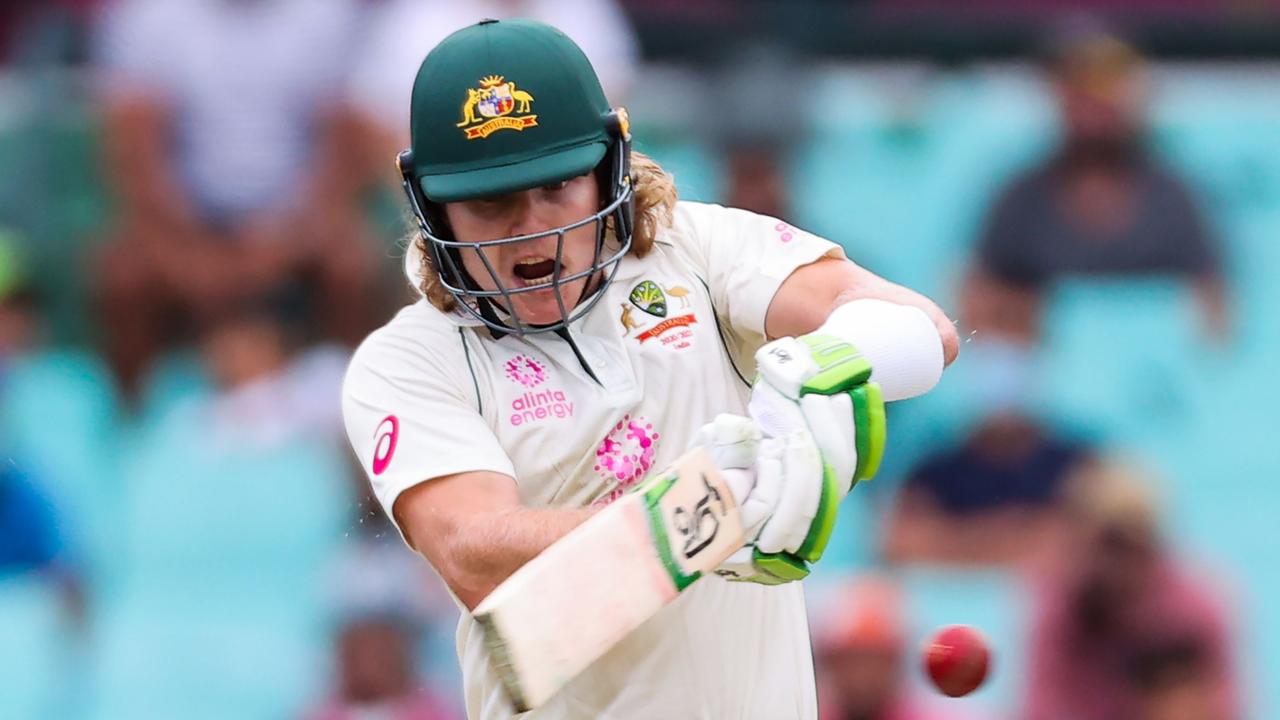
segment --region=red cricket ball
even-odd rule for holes
[[[980,686],[987,676],[990,663],[990,654],[985,638],[971,626],[955,625],[940,629],[928,642],[925,649],[925,669],[939,692],[951,697],[960,697],[968,694]]]

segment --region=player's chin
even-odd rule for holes
[[[549,286],[519,293],[512,297],[513,306],[523,323],[531,325],[544,325],[563,321],[564,315],[573,310],[582,291],[583,281],[576,281],[560,286],[558,302],[556,288]],[[561,307],[563,301],[563,312]]]

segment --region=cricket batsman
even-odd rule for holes
[[[672,178],[650,158],[632,150],[627,112],[609,106],[590,63],[572,41],[551,26],[523,20],[486,20],[450,35],[425,58],[415,79],[410,110],[411,147],[397,159],[416,224],[404,269],[422,297],[368,337],[352,358],[342,396],[348,436],[380,502],[409,545],[428,560],[467,611],[531,558],[693,446],[702,446],[732,484],[749,542],[717,571],[687,589],[526,718],[816,719],[814,671],[800,580],[821,556],[840,500],[856,482],[874,473],[885,445],[884,403],[930,390],[959,349],[954,327],[939,308],[917,293],[885,281],[848,260],[838,246],[771,217],[715,205],[678,201]],[[456,634],[469,718],[489,720],[512,716],[476,622],[464,612]]]

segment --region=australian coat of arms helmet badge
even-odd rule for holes
[[[515,81],[507,81],[503,76],[491,75],[479,80],[479,88],[467,88],[467,97],[462,106],[462,120],[456,125],[464,129],[467,139],[485,138],[497,130],[506,129],[521,131],[525,128],[537,126],[537,114],[530,114],[533,97],[529,92],[517,88]]]

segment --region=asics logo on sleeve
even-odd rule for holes
[[[372,462],[372,470],[375,475],[381,475],[387,468],[394,454],[398,440],[399,428],[398,418],[394,415],[388,415],[378,426],[374,434],[375,444]]]

